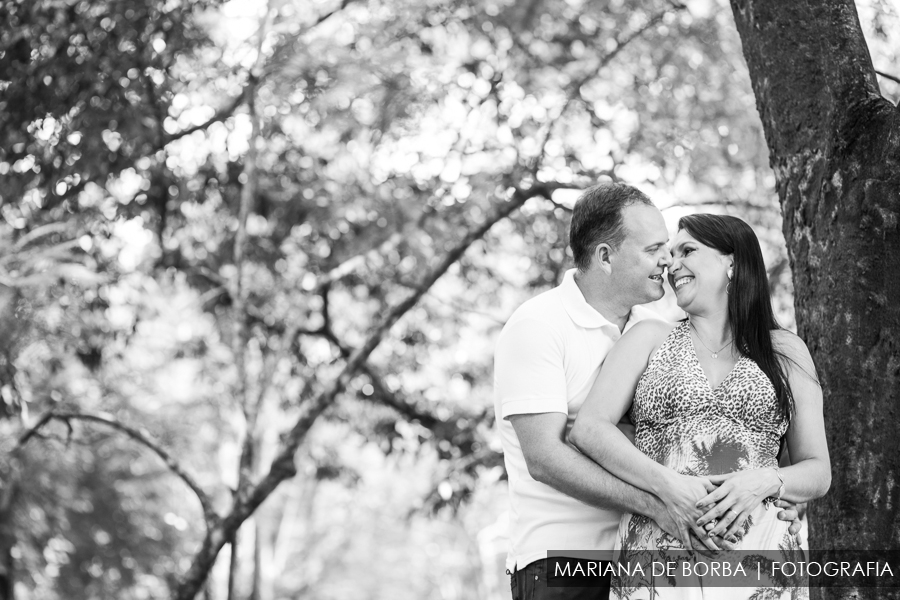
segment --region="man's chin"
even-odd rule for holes
[[[649,290],[645,297],[637,304],[645,304],[649,303],[654,302],[664,297],[665,293],[664,287],[659,286],[654,289]]]

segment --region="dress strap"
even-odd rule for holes
[[[647,366],[647,370],[663,361],[673,362],[673,354],[677,355],[678,349],[680,330],[684,324],[682,323],[675,327],[671,331],[652,357]]]

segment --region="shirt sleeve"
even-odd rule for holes
[[[536,319],[521,319],[507,323],[501,333],[496,349],[494,369],[495,393],[499,401],[501,417],[505,419],[512,415],[557,412],[568,414],[567,392],[562,341],[560,334],[545,323]]]

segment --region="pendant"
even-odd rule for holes
[[[717,359],[718,353],[712,353],[712,358]]]

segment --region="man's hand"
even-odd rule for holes
[[[709,539],[716,536],[709,535],[702,529],[698,519],[703,514],[697,507],[697,501],[716,488],[707,478],[671,473],[662,486],[659,495],[665,506],[666,518],[673,523],[677,532],[676,538],[687,548],[691,547],[690,537],[691,533],[699,539]],[[720,550],[714,543],[703,544],[711,550]]]
[[[800,521],[799,512],[797,505],[784,500],[779,500],[774,503],[774,505],[782,510],[776,515],[779,520],[791,522],[788,532],[792,535],[797,535],[802,528],[802,522]]]
[[[723,549],[728,550],[734,549],[733,545],[722,538],[714,536],[698,535],[692,530],[688,535],[689,544],[685,544],[679,532],[679,527],[677,522],[663,502],[657,499],[652,515],[647,515],[654,520],[659,527],[673,538],[681,540],[685,547],[689,551],[693,550],[709,558],[713,558],[717,552]]]

